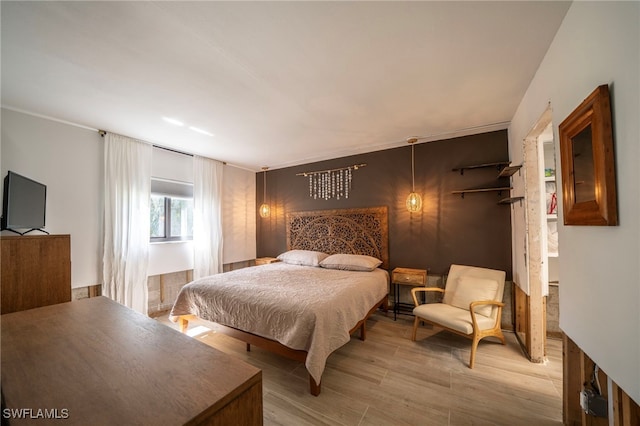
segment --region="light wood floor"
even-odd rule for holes
[[[354,335],[348,343],[329,357],[322,381],[322,394],[316,398],[308,392],[308,377],[304,365],[253,347],[250,353],[245,351],[245,344],[232,338],[196,327],[206,327],[206,321],[190,323],[190,330],[201,331],[193,337],[221,351],[234,355],[263,370],[264,424],[270,425],[562,425],[562,341],[548,339],[547,362],[543,364],[531,364],[522,353],[513,333],[506,333],[507,346],[487,340],[480,342],[473,371],[468,368],[471,340],[426,325],[420,328],[417,342],[410,341],[412,317],[401,316],[394,322],[392,313],[373,314],[367,325],[367,340],[363,342]],[[176,328],[164,315],[157,320]]]

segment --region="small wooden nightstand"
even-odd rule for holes
[[[278,262],[280,261],[277,258],[273,257],[264,257],[260,258],[257,258],[255,261],[255,265],[262,265]]]
[[[423,269],[415,269],[398,267],[393,270],[391,280],[395,287],[394,290],[394,320],[397,320],[397,315],[401,308],[408,308],[412,309],[413,305],[402,303],[399,300],[399,293],[400,285],[406,285],[414,287],[417,286],[426,286],[427,280],[427,271]]]

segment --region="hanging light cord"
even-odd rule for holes
[[[412,162],[412,192],[415,192],[415,188],[414,169],[414,145],[412,142],[411,146]]]
[[[263,177],[263,204],[266,204],[266,170],[264,170]]]

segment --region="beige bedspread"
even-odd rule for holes
[[[349,332],[388,291],[389,276],[385,270],[377,269],[372,272],[356,272],[286,264],[281,262],[252,267],[206,277],[185,285],[179,294],[169,317],[176,322],[177,316],[191,314],[203,319],[229,326],[277,341],[289,348],[308,351],[305,365],[310,375],[319,384],[328,356],[335,350],[350,340]]]

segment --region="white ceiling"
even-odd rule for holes
[[[263,166],[277,168],[404,145],[408,136],[420,136],[425,141],[506,128],[570,5],[566,2],[542,1],[400,2],[1,2],[1,94],[3,106],[142,139],[159,145],[214,158],[257,171]],[[177,127],[162,120],[162,116],[180,119],[186,126]],[[213,137],[190,131],[189,125],[211,132]]]

